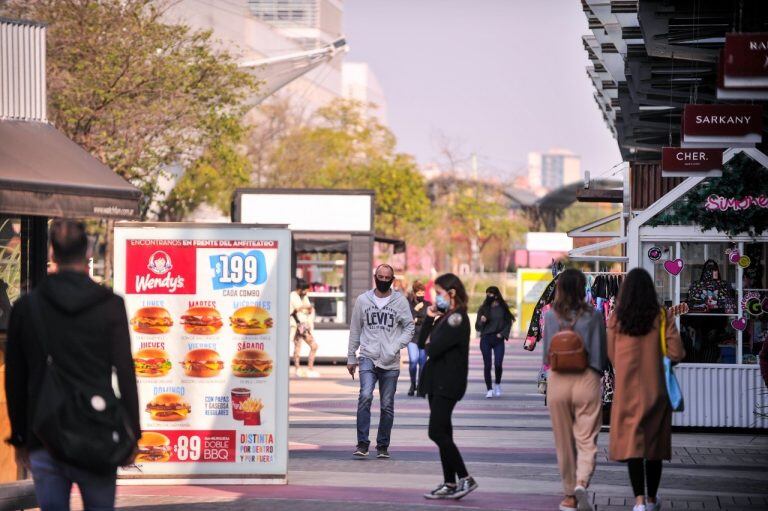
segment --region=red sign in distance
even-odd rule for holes
[[[768,33],[738,33],[726,34],[726,40],[724,48],[724,86],[729,87],[768,87]]]
[[[697,148],[663,147],[662,152],[662,169],[663,175],[671,175],[668,173],[675,173],[678,175],[696,175],[713,171],[717,171],[722,169],[723,149]]]

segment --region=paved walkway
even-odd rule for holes
[[[547,411],[534,385],[541,353],[530,354],[521,350],[519,340],[508,345],[502,398],[485,400],[479,349],[473,344],[469,393],[455,410],[454,435],[470,470],[481,487],[461,502],[427,501],[420,495],[441,481],[438,453],[426,434],[428,412],[425,400],[406,396],[408,384],[407,368],[402,371],[396,403],[396,415],[390,460],[354,460],[351,456],[355,441],[355,414],[358,383],[352,381],[343,366],[321,367],[321,380],[291,380],[289,485],[238,487],[120,487],[118,505],[125,509],[182,510],[262,510],[328,511],[335,510],[400,511],[416,509],[449,508],[485,510],[557,510],[561,489]],[[664,466],[661,495],[667,509],[767,510],[768,502],[768,436],[678,433],[673,436],[674,458]],[[593,481],[598,509],[606,511],[630,509],[631,492],[625,466],[606,460],[607,433],[601,433],[597,472]]]

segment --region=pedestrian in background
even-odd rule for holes
[[[475,328],[480,336],[480,347],[484,364],[484,376],[487,390],[486,398],[499,397],[501,393],[501,382],[503,367],[503,359],[505,351],[505,343],[509,338],[511,328],[515,318],[504,299],[498,287],[492,285],[486,289],[486,298],[478,311]],[[495,371],[495,379],[492,386],[491,371],[492,364]]]
[[[347,368],[353,379],[359,364],[360,372],[360,388],[357,413],[357,447],[353,454],[357,457],[368,457],[371,408],[374,389],[378,381],[381,407],[377,438],[377,458],[386,459],[390,457],[389,450],[391,431],[394,419],[394,402],[400,366],[400,350],[406,347],[412,339],[415,328],[408,301],[404,295],[391,289],[394,278],[394,269],[386,263],[378,266],[374,272],[375,288],[357,296],[351,318]]]
[[[686,355],[673,316],[661,307],[651,276],[644,269],[636,268],[629,272],[621,286],[615,311],[608,321],[608,356],[615,369],[615,391],[611,414],[609,456],[611,460],[627,462],[630,479],[636,500],[633,511],[659,511],[661,504],[656,498],[662,471],[662,460],[669,460],[671,456],[671,419],[672,411],[666,389],[662,363],[661,338],[661,313],[666,315],[666,329],[664,333],[668,357],[674,362],[680,362]]]
[[[289,299],[290,309],[290,337],[293,342],[294,348],[293,357],[296,377],[306,376],[315,379],[321,375],[314,369],[315,358],[318,347],[313,335],[315,316],[315,310],[308,296],[309,284],[303,279],[297,279],[296,289],[290,293]],[[307,372],[303,372],[300,367],[301,347],[305,342],[310,348],[307,365]]]
[[[548,378],[547,391],[547,403],[551,418],[559,468],[563,483],[565,498],[560,505],[560,511],[587,511],[592,509],[587,489],[595,469],[597,446],[597,438],[601,425],[602,398],[600,380],[607,363],[606,352],[606,329],[603,314],[591,308],[586,301],[586,278],[582,272],[574,269],[569,269],[559,274],[552,308],[544,315],[544,363],[553,366]],[[568,372],[555,370],[555,364],[550,364],[552,339],[561,332],[577,335],[586,353],[582,370]]]
[[[470,331],[470,323],[467,314],[468,296],[460,279],[456,275],[448,273],[441,276],[435,280],[436,304],[429,307],[420,335],[424,342],[428,357],[418,394],[427,396],[430,408],[428,437],[438,446],[445,480],[432,491],[424,495],[427,499],[459,499],[476,489],[478,485],[468,473],[460,453],[453,439],[452,413],[457,403],[463,398],[467,386]]]
[[[426,353],[423,342],[420,338],[420,333],[428,308],[433,304],[425,299],[425,285],[418,280],[413,283],[412,292],[409,297],[409,301],[414,322],[415,329],[413,338],[408,345],[409,368],[409,372],[411,384],[408,393],[409,396],[413,396],[417,390],[418,382],[422,380],[423,370],[426,360]]]
[[[58,271],[48,276],[31,294],[20,298],[13,307],[9,323],[6,360],[6,390],[11,429],[10,442],[15,448],[17,462],[31,470],[38,504],[43,511],[69,509],[72,484],[77,484],[86,509],[114,510],[117,465],[132,463],[140,430],[137,388],[131,351],[127,317],[123,299],[90,280],[86,255],[88,242],[83,222],[55,220],[50,227],[51,254]],[[107,406],[115,402],[123,413],[103,418],[123,417],[127,423],[118,425],[126,434],[119,436],[113,424],[100,418],[96,424],[79,416],[56,417],[59,425],[85,424],[89,429],[81,431],[66,430],[46,428],[49,418],[40,412],[61,412],[42,390],[50,388],[49,381],[60,382],[59,396],[75,397],[77,392],[91,392],[89,414],[115,410]],[[100,440],[107,437],[124,452],[101,450]],[[73,455],[73,445],[87,446],[77,459],[62,460],[62,453]],[[113,368],[119,385],[119,401],[112,390]],[[101,458],[113,454],[119,455],[121,459],[109,461]],[[49,380],[55,372],[57,380]]]

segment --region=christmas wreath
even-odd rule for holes
[[[688,193],[685,197],[663,212],[655,216],[648,224],[655,226],[662,225],[682,225],[699,224],[703,230],[714,229],[732,236],[746,234],[755,237],[768,230],[768,169],[741,152],[724,165],[722,178],[710,178]]]

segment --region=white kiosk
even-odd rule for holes
[[[318,347],[317,360],[340,362],[346,361],[351,310],[356,296],[371,288],[374,241],[373,221],[374,215],[374,192],[369,190],[249,189],[238,189],[235,193],[232,211],[232,222],[286,225],[292,233],[293,245],[291,268],[293,277],[305,279],[310,285],[309,296],[315,307],[316,319],[314,334]]]

